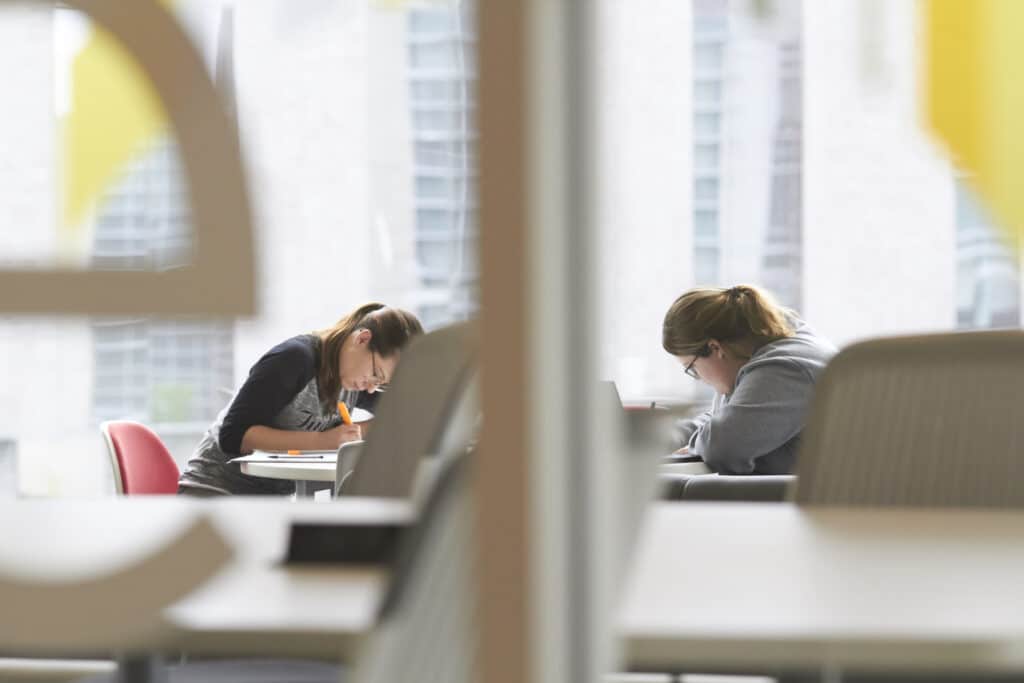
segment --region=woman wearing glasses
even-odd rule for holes
[[[360,425],[343,424],[337,403],[342,402],[349,408],[373,409],[375,393],[384,389],[393,375],[402,350],[413,336],[423,333],[421,323],[411,313],[377,303],[363,305],[325,330],[293,337],[270,349],[251,369],[247,379],[205,434],[179,481],[179,493],[202,496],[236,494],[289,494],[294,491],[294,482],[245,476],[227,460],[255,450],[334,450],[344,443],[362,438]]]
[[[836,348],[812,332],[793,312],[776,305],[768,294],[752,286],[742,285],[730,288],[697,288],[684,293],[670,307],[663,322],[663,347],[683,365],[686,374],[711,386],[716,393],[710,412],[682,424],[683,452],[700,456],[713,471],[725,474],[778,474],[791,472],[814,385]]]

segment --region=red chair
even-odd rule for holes
[[[179,469],[163,442],[152,430],[140,423],[128,421],[106,421],[100,425],[111,461],[117,495],[158,494],[176,494],[178,486]]]

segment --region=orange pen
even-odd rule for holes
[[[344,424],[351,425],[352,421],[350,415],[346,406],[344,402],[339,401],[337,404],[338,412]]]

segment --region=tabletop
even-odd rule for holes
[[[372,627],[388,576],[385,567],[336,566],[312,568],[283,564],[290,525],[295,521],[343,524],[403,524],[414,518],[408,502],[354,497],[325,504],[248,497],[203,500],[166,496],[81,500],[41,500],[0,502],[0,570],[6,576],[29,576],[38,581],[65,581],[73,577],[102,575],[144,557],[200,517],[208,519],[232,549],[234,555],[216,575],[155,617],[152,626],[136,633],[128,647],[140,651],[188,651],[197,653],[317,656],[347,659]],[[20,654],[93,653],[125,645],[90,641],[88,633],[65,640],[42,636],[35,642],[18,644]],[[68,606],[39,604],[33,616],[36,620],[59,619]],[[0,653],[10,644],[0,642]]]
[[[299,481],[311,481],[334,482],[337,466],[336,461],[322,461],[297,460],[293,461],[271,462],[240,462],[241,473],[252,476]]]
[[[819,508],[803,508],[793,505],[741,503],[660,503],[651,507],[639,538],[617,619],[627,666],[637,670],[674,671],[772,666],[802,669],[830,666],[914,670],[1024,671],[1024,580],[1024,511]]]

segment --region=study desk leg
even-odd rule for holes
[[[296,499],[307,498],[313,496],[309,486],[309,482],[301,480],[295,481],[296,491]]]

